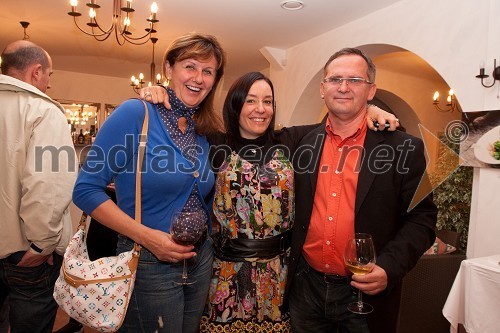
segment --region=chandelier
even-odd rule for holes
[[[161,85],[161,77],[162,77],[160,73],[157,73],[155,77],[155,71],[156,67],[155,62],[155,45],[158,40],[158,38],[152,37],[150,39],[152,43],[152,56],[150,66],[150,80],[147,86],[151,86],[153,81],[156,77],[156,83],[157,85]],[[131,78],[131,85],[134,91],[138,94],[139,94],[139,90],[145,86],[144,75],[143,73],[140,73],[137,79],[134,75]]]
[[[92,112],[92,106],[87,104],[79,104],[73,103],[70,107],[65,110],[67,117],[68,121],[71,125],[78,126],[85,126],[89,120],[89,118],[95,117],[97,115]]]
[[[440,101],[439,102],[439,97],[440,95],[438,91],[435,91],[433,98],[433,103],[436,109],[437,110],[441,112],[452,112],[459,109],[458,103],[455,97],[454,91],[450,88],[446,101],[446,107],[442,109],[439,105]]]
[[[113,0],[113,8],[111,25],[107,29],[103,29],[99,24],[97,20],[97,12],[100,7],[97,3],[97,0],[91,0],[85,5],[90,8],[89,10],[89,21],[86,25],[90,27],[90,31],[87,31],[81,28],[77,21],[77,17],[83,15],[77,11],[78,0],[70,0],[71,10],[68,14],[74,18],[74,22],[78,29],[87,35],[92,36],[99,41],[105,41],[114,32],[118,45],[123,45],[127,42],[137,45],[145,44],[151,37],[151,34],[157,32],[154,28],[155,23],[160,22],[155,18],[158,10],[157,2],[153,2],[151,6],[151,13],[149,17],[146,21],[148,22],[148,28],[145,29],[146,33],[142,36],[137,37],[132,35],[130,31],[131,19],[131,14],[135,11],[132,7],[132,0],[126,0],[125,6],[122,7],[122,0]]]

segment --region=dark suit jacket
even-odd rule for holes
[[[430,194],[408,213],[408,208],[421,179],[427,180],[427,177],[422,178],[426,167],[423,144],[421,140],[400,131],[390,132],[376,132],[368,130],[364,145],[363,156],[356,193],[355,212],[355,231],[372,234],[374,240],[377,256],[377,264],[386,271],[388,278],[388,285],[385,291],[374,297],[366,297],[367,301],[373,303],[375,310],[369,317],[370,331],[388,333],[395,330],[399,305],[400,287],[399,283],[404,276],[416,263],[419,258],[434,243],[437,211]],[[299,149],[294,155],[296,206],[296,216],[293,229],[292,243],[286,296],[293,285],[293,280],[297,263],[302,251],[310,220],[318,173],[318,169],[326,131],[324,126],[320,126],[303,138]]]

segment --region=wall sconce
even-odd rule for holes
[[[496,82],[496,80],[500,80],[500,66],[497,67],[496,64],[496,59],[494,59],[494,69],[492,73],[493,79],[494,79],[491,85],[485,85],[483,81],[484,79],[489,77],[489,75],[485,74],[485,69],[484,64],[481,64],[480,67],[480,71],[479,75],[476,75],[476,78],[480,78],[481,79],[481,83],[484,87],[488,88],[493,87]]]
[[[455,97],[454,91],[450,88],[446,101],[446,108],[441,108],[439,105],[439,96],[440,96],[438,91],[435,91],[433,98],[433,103],[436,109],[437,110],[441,112],[452,112],[458,109],[458,104]]]

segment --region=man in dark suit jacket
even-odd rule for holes
[[[358,49],[344,49],[332,55],[325,66],[320,91],[329,112],[326,126],[320,126],[302,139],[302,149],[295,154],[296,217],[294,225],[286,295],[289,301],[292,329],[294,333],[311,332],[395,332],[401,288],[400,281],[434,241],[437,210],[430,195],[410,209],[410,204],[421,181],[428,179],[424,176],[426,165],[422,140],[402,132],[366,131],[366,104],[375,94],[375,67],[370,59]],[[343,263],[343,248],[355,231],[371,234],[375,243],[377,262],[372,271],[365,275],[350,276]],[[366,296],[366,302],[374,306],[374,312],[368,316],[349,313],[347,304],[357,299],[350,286],[360,289]]]

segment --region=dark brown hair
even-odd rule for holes
[[[239,118],[246,98],[250,89],[255,82],[259,80],[263,80],[268,83],[271,89],[273,98],[273,110],[275,105],[274,94],[274,89],[271,80],[261,73],[259,72],[249,72],[239,78],[233,83],[228,92],[224,103],[223,110],[224,125],[226,130],[226,135],[229,146],[235,149],[235,144],[240,137],[239,124]],[[272,139],[274,131],[275,116],[275,112],[274,112],[270,123],[265,133],[267,135]]]

